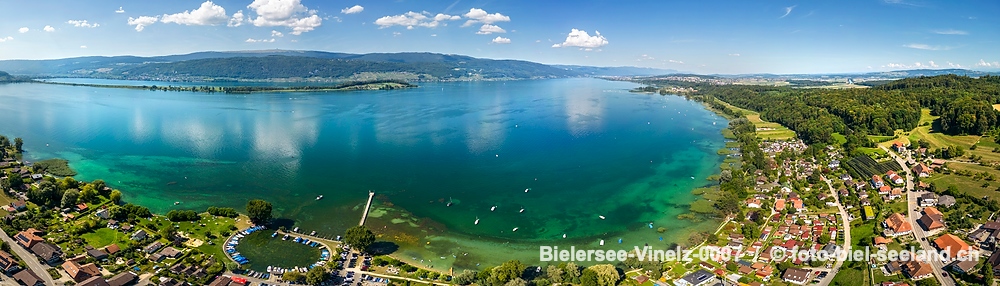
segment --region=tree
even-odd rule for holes
[[[981,269],[980,271],[983,276],[984,283],[983,284],[988,286],[992,286],[994,283],[993,284],[994,278],[994,272],[993,268],[992,263],[984,263],[984,265]]]
[[[597,264],[599,265],[594,265],[587,268],[588,270],[592,270],[597,276],[597,282],[599,286],[612,286],[616,285],[620,278],[619,272],[613,265],[609,264]]]
[[[58,206],[62,195],[58,193],[57,187],[51,181],[43,181],[36,187],[31,189],[27,194],[29,200],[39,205],[53,207]]]
[[[573,262],[570,262],[566,264],[564,268],[567,282],[575,281],[576,280],[580,278],[582,274],[581,270],[579,266]]]
[[[344,237],[344,242],[354,248],[360,251],[366,251],[369,246],[374,243],[375,239],[375,235],[366,227],[362,226],[356,226],[347,230],[347,231]]]
[[[477,271],[469,270],[462,270],[464,271],[455,276],[453,280],[456,284],[461,285],[469,285],[475,282],[478,273]]]
[[[493,269],[491,275],[491,280],[497,284],[505,284],[516,278],[520,278],[527,266],[518,260],[510,260],[505,262],[499,266]]]
[[[265,224],[271,221],[272,215],[272,207],[271,203],[263,200],[258,199],[254,199],[249,201],[246,206],[247,214],[251,221],[258,224]]]
[[[23,139],[19,137],[16,137],[14,140],[15,143],[14,144],[15,150],[19,152],[23,152],[23,148],[22,150],[23,144]]]
[[[282,276],[282,280],[288,282],[300,282],[304,281],[305,277],[305,276],[298,272],[294,271],[286,271]]]
[[[318,285],[330,278],[330,276],[325,267],[321,266],[316,266],[309,270],[306,274],[305,280],[306,284],[314,285]]]
[[[121,202],[122,193],[118,190],[116,189],[110,192],[109,198],[111,202],[117,204]]]
[[[553,265],[549,265],[546,269],[546,273],[548,278],[551,282],[557,283],[561,283],[563,280],[563,273],[564,273],[563,269],[558,267],[558,266]]]
[[[826,244],[830,242],[831,238],[829,234],[828,233],[824,233],[818,237],[818,243],[822,244]]]
[[[91,202],[97,197],[98,193],[93,187],[93,186],[88,184],[84,186],[80,192],[80,195],[79,200],[82,202]]]
[[[64,208],[70,207],[76,205],[77,201],[78,200],[80,196],[80,192],[78,190],[74,189],[70,189],[65,192],[64,193],[61,200],[61,206]]]
[[[92,185],[94,189],[98,191],[99,194],[107,196],[111,192],[104,180],[98,179],[93,181],[90,185]]]
[[[596,271],[586,268],[582,272],[580,279],[580,284],[583,286],[600,286]]]
[[[519,277],[518,277],[504,284],[504,286],[527,286],[527,281]]]

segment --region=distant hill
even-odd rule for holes
[[[595,76],[648,76],[659,75],[676,74],[680,71],[669,69],[661,69],[638,67],[623,66],[617,67],[597,67],[589,66],[567,65],[553,65],[553,67],[561,68],[570,71],[576,72],[584,75]]]
[[[2,71],[0,71],[0,83],[22,82],[26,80],[24,79],[13,76],[6,72]]]

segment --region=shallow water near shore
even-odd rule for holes
[[[376,191],[376,202],[367,223],[381,238],[398,242],[398,257],[437,268],[475,268],[516,258],[537,265],[539,245],[596,247],[603,238],[607,249],[623,249],[685,241],[691,232],[714,230],[718,222],[678,220],[696,198],[690,191],[709,182],[704,179],[717,171],[722,158],[715,151],[725,146],[720,131],[728,123],[696,103],[680,97],[626,92],[637,84],[591,79],[559,79],[531,81],[430,83],[408,90],[306,93],[262,93],[239,95],[153,91],[33,84],[0,84],[0,134],[25,138],[28,160],[56,157],[68,159],[82,181],[101,178],[125,193],[125,199],[163,213],[172,209],[203,210],[212,205],[242,208],[248,199],[261,198],[274,202],[276,215],[320,236],[333,237],[359,221],[369,189]]]

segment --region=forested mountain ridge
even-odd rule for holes
[[[953,75],[941,75],[930,77],[917,77],[904,79],[867,89],[799,89],[783,87],[728,85],[700,85],[692,95],[708,101],[716,98],[739,107],[760,112],[763,118],[783,124],[793,130],[807,143],[830,143],[833,139],[831,135],[836,132],[852,137],[867,135],[892,135],[896,129],[911,130],[919,124],[921,108],[929,108],[932,114],[941,116],[938,120],[942,132],[949,134],[1000,134],[1000,113],[991,106],[1000,102],[1000,76],[984,76],[977,78]]]

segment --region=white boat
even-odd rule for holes
[[[523,213],[525,209],[523,208],[521,208],[519,212],[519,213]]]
[[[528,193],[530,190],[530,188],[527,188],[523,191],[526,193]]]
[[[494,211],[496,211],[494,210],[498,207],[495,205],[490,208],[491,212]]]
[[[479,218],[477,217],[474,223],[476,225],[478,225],[479,221]]]
[[[602,247],[604,244],[604,240],[603,239],[599,241],[601,242],[599,243]]]
[[[313,236],[316,234],[316,231],[311,231],[310,235]]]
[[[322,195],[320,195],[316,197],[316,200],[320,200],[323,199],[324,196]]]
[[[511,230],[514,232],[515,232],[520,228],[516,227]]]
[[[565,239],[567,236],[568,235],[564,233],[562,237]]]
[[[599,215],[599,218],[603,220],[607,218],[606,217],[602,215]]]
[[[292,231],[293,232],[298,232],[299,231],[299,227],[295,227]]]

